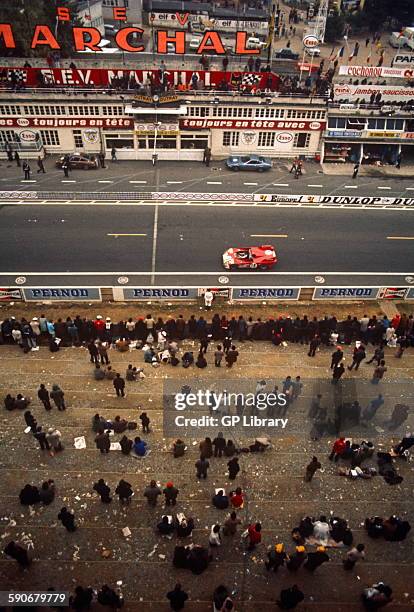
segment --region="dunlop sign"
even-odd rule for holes
[[[316,287],[314,291],[312,299],[316,300],[320,299],[333,300],[363,300],[376,299],[380,288],[378,287],[373,288],[353,287]]]
[[[295,202],[299,203],[332,204],[367,205],[397,205],[414,206],[414,198],[375,197],[351,196],[340,196],[304,195],[267,194],[254,194],[253,201],[268,202]]]

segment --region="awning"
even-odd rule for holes
[[[147,114],[154,115],[154,114],[161,115],[187,115],[187,106],[181,106],[178,108],[169,108],[149,106],[147,107],[133,107],[127,105],[125,108],[125,114],[142,115]]]

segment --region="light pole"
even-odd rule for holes
[[[158,154],[156,152],[157,140],[158,130],[162,123],[156,120],[154,126],[154,146],[152,156],[152,165],[155,166],[157,162],[158,158]]]

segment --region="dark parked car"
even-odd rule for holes
[[[69,166],[70,169],[97,169],[99,164],[96,155],[76,154],[72,154],[68,156]],[[66,156],[63,156],[58,159],[56,163],[56,167],[61,168],[64,160]]]
[[[275,58],[283,59],[298,60],[299,60],[299,54],[294,52],[289,48],[284,48],[277,50],[275,53]]]

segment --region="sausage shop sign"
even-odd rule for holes
[[[92,288],[64,287],[60,288],[56,287],[42,287],[40,288],[23,288],[24,300],[29,301],[101,301],[101,293],[99,288]]]
[[[259,129],[278,130],[301,131],[321,131],[326,129],[326,121],[292,121],[288,120],[248,119],[198,119],[186,118],[180,120],[180,129],[192,129],[196,128],[203,129],[209,128],[218,129]]]

